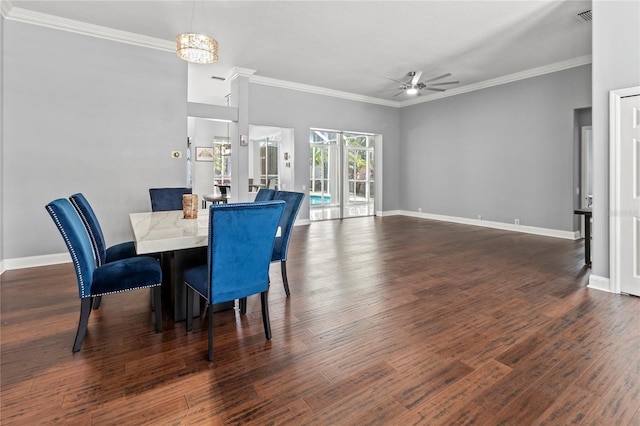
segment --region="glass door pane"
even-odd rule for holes
[[[310,188],[309,199],[311,220],[318,220],[336,218],[340,217],[341,189],[340,144],[340,133],[316,130],[312,130],[310,134]]]
[[[374,202],[372,189],[374,185],[373,180],[374,158],[373,137],[369,135],[359,134],[345,134],[344,139],[346,170],[345,174],[346,178],[345,194],[346,193],[343,217],[347,217],[366,216],[374,214],[373,202]]]

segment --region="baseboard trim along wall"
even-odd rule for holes
[[[607,292],[612,293],[618,293],[611,288],[611,282],[609,278],[597,276],[592,274],[589,278],[588,288]]]
[[[376,216],[383,217],[401,215],[433,220],[443,221],[498,229],[566,239],[575,240],[579,238],[579,232],[564,231],[551,229],[503,223],[490,221],[473,219],[400,210],[391,210],[389,211],[380,211],[376,212]],[[42,266],[71,262],[68,252],[56,254],[10,259],[0,261],[0,274],[8,270]],[[589,287],[611,292],[608,278],[594,277],[593,274],[590,278]],[[295,221],[294,226],[302,226],[311,224],[310,219],[299,219]]]
[[[10,259],[6,259],[0,262],[0,274],[8,270],[20,269],[34,267],[44,266],[71,262],[71,256],[67,253],[54,254],[19,258]]]
[[[434,214],[400,210],[386,212],[383,216],[400,215],[449,222],[511,231],[565,239],[575,240],[579,238],[579,231],[566,231],[544,228],[512,224],[483,220],[474,219]]]
[[[10,259],[0,260],[0,274],[1,274],[8,270],[20,269],[34,267],[44,266],[71,262],[71,256],[67,253],[59,253],[56,254]],[[297,219],[294,224],[294,226],[299,226],[310,225],[311,221],[308,219]]]

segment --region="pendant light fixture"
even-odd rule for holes
[[[176,40],[176,53],[178,57],[191,63],[206,64],[212,63],[218,60],[218,42],[211,37],[201,34],[190,32],[177,35]],[[192,9],[191,28],[193,28],[193,21],[195,6],[194,0]]]

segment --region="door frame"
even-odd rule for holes
[[[620,206],[620,202],[622,198],[620,191],[620,185],[621,177],[619,172],[621,164],[620,152],[621,142],[621,124],[620,120],[621,102],[622,98],[633,96],[640,96],[640,86],[609,91],[609,138],[610,144],[609,160],[610,172],[609,176],[610,186],[609,191],[610,195],[609,200],[609,220],[610,286],[611,290],[615,293],[621,293],[620,273],[622,266],[620,262],[620,214],[621,210]]]
[[[593,144],[589,147],[587,136],[587,132],[591,131],[591,142],[593,137],[592,129],[592,125],[588,125],[586,126],[581,126],[580,149],[581,162],[580,177],[580,202],[579,207],[584,208],[590,207],[587,196],[588,178],[589,171],[593,169],[593,162],[589,162],[589,158],[592,158],[593,154]],[[586,215],[581,215],[581,224],[580,235],[583,239],[585,235],[585,221],[589,220]]]

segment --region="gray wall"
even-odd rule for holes
[[[400,208],[416,212],[420,208],[426,213],[476,219],[479,214],[486,220],[513,224],[517,217],[522,225],[569,231],[574,231],[574,109],[591,105],[591,67],[587,65],[403,108],[400,115],[401,155],[397,166],[401,171]]]
[[[171,53],[10,21],[4,21],[4,70],[2,164],[2,254],[4,259],[66,252],[63,241],[44,208],[50,200],[82,191],[92,204],[102,225],[108,245],[132,238],[128,213],[150,210],[148,188],[154,186],[184,186],[186,179],[186,161],[170,159],[170,150],[186,150],[187,65]]]
[[[398,209],[399,202],[398,194],[399,182],[398,166],[399,162],[399,109],[397,108],[347,100],[333,97],[250,83],[249,100],[249,124],[293,128],[295,141],[294,165],[295,191],[302,191],[302,184],[309,188],[309,128],[317,128],[374,133],[383,135],[383,211]],[[299,218],[309,218],[309,210],[306,202],[299,214]]]
[[[593,237],[593,274],[602,277],[609,277],[609,97],[609,91],[640,85],[640,2],[593,1],[593,114],[594,170]]]

